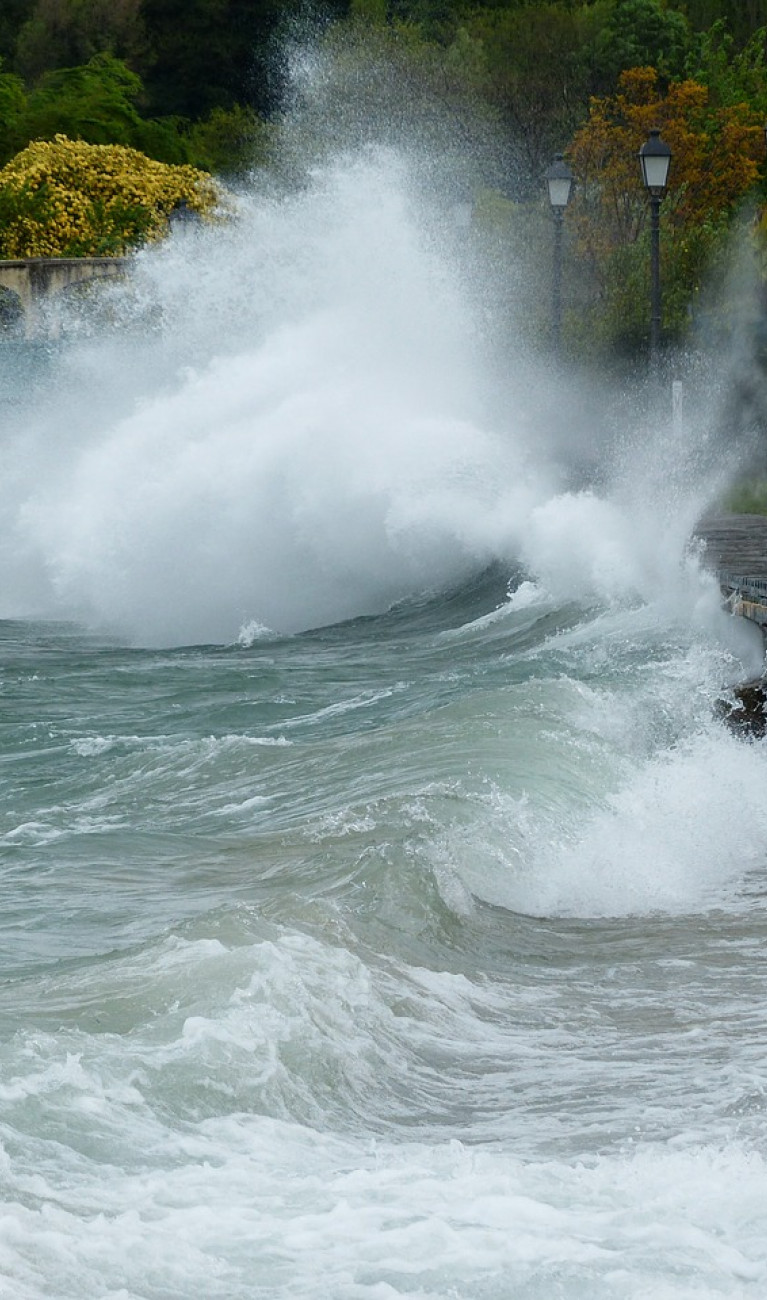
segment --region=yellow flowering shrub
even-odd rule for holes
[[[180,201],[203,218],[222,204],[223,192],[210,175],[190,166],[162,164],[131,148],[118,145],[94,145],[57,135],[53,140],[32,142],[0,170],[0,258],[96,256],[116,256],[167,233],[169,215]]]

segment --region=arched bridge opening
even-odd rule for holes
[[[0,298],[7,302],[9,332],[34,338],[45,332],[44,305],[46,300],[75,286],[98,280],[124,276],[131,262],[127,257],[82,257],[78,258],[35,258],[0,261]],[[2,304],[0,300],[0,325],[3,321]]]

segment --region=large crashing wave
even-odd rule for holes
[[[417,156],[387,148],[365,148],[315,170],[300,189],[240,196],[236,221],[141,254],[125,290],[110,290],[112,314],[134,324],[134,333],[70,344],[59,359],[56,397],[20,421],[6,440],[7,471],[0,489],[1,615],[71,616],[142,645],[234,641],[243,624],[289,632],[379,610],[410,594],[451,585],[494,560],[521,561],[555,596],[651,599],[676,576],[706,488],[673,472],[682,450],[662,420],[654,432],[621,430],[620,457],[610,448],[600,457],[600,493],[567,484],[572,452],[598,439],[577,384],[529,349],[509,303],[508,354],[499,368],[495,332],[481,293],[482,276],[469,276],[458,236],[420,182]],[[137,303],[144,312],[144,337],[135,337]]]

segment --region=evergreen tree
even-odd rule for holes
[[[107,53],[127,60],[135,71],[143,71],[147,53],[141,10],[142,0],[33,0],[29,13],[18,29],[14,57],[16,70],[33,82],[45,72],[86,63],[96,54]]]

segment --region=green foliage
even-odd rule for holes
[[[465,31],[481,48],[481,74],[479,87],[486,100],[495,107],[519,150],[522,173],[520,189],[539,184],[541,175],[552,155],[563,146],[585,113],[589,84],[585,54],[589,29],[589,11],[550,0],[546,3],[506,9],[479,8],[466,20]]]
[[[640,237],[636,242],[618,247],[613,252],[600,277],[601,285],[598,296],[589,303],[586,315],[592,350],[598,352],[634,353],[643,348],[647,332],[646,305],[649,300],[649,251],[646,237]]]
[[[268,129],[252,108],[236,104],[229,110],[215,109],[204,119],[194,124],[181,117],[147,118],[140,112],[146,97],[142,80],[122,60],[103,52],[78,67],[56,69],[43,75],[28,94],[21,79],[14,74],[0,71],[0,167],[32,139],[50,139],[59,133],[94,144],[116,143],[132,147],[159,161],[171,164],[189,164],[223,174],[233,174],[264,162],[268,151]]]
[[[249,103],[259,114],[268,114],[277,107],[281,73],[274,38],[299,20],[302,10],[300,0],[192,0],[143,0],[142,13],[151,56],[144,78],[153,112],[162,115],[180,115],[196,120],[207,115],[216,107],[231,109],[235,103]],[[323,7],[329,16],[347,14],[347,0],[326,0]]]
[[[723,502],[723,510],[732,513],[767,515],[767,480],[757,478],[742,482],[734,486]]]
[[[645,224],[634,242],[616,246],[598,269],[590,293],[586,289],[578,318],[570,322],[571,344],[579,343],[578,351],[584,352],[584,341],[588,337],[588,349],[594,354],[615,354],[627,356],[641,352],[646,348],[650,294],[650,230]],[[689,331],[692,310],[705,268],[715,259],[725,257],[728,234],[727,222],[720,218],[690,228],[683,239],[675,239],[667,228],[662,227],[661,254],[663,293],[663,335],[667,344],[683,340]]]
[[[722,213],[718,215],[711,214],[696,222],[691,222],[677,232],[667,229],[662,244],[663,302],[663,328],[666,339],[670,342],[683,340],[689,331],[704,284],[714,268],[726,263],[729,247],[730,224],[727,216]],[[647,255],[649,266],[649,249]]]
[[[187,160],[193,165],[223,176],[233,176],[266,163],[270,154],[272,130],[250,107],[235,105],[230,109],[214,108],[208,117],[190,127],[186,137]]]
[[[745,102],[767,118],[767,28],[758,29],[740,49],[723,20],[719,20],[706,31],[698,35],[688,55],[686,69],[688,75],[709,88],[710,102],[715,106],[730,106]]]
[[[604,93],[612,89],[621,72],[636,67],[653,66],[665,80],[678,76],[683,72],[690,41],[689,27],[683,13],[667,7],[659,0],[615,0],[605,22],[596,35],[593,48],[594,93]]]
[[[229,109],[236,104],[249,104],[260,114],[276,109],[282,81],[274,38],[297,21],[307,7],[300,0],[63,0],[0,0],[0,57],[32,87],[45,74],[88,64],[96,55],[107,54],[124,61],[142,80],[147,91],[143,106],[150,117],[201,119],[217,107]],[[323,23],[348,13],[348,0],[322,0]]]
[[[697,30],[705,30],[721,22],[738,46],[745,44],[759,29],[767,25],[767,0],[686,0],[685,10],[692,27]]]
[[[20,78],[11,73],[3,72],[0,64],[0,167],[25,143],[23,122],[26,109],[26,96],[23,83]]]
[[[109,143],[132,144],[142,121],[137,106],[142,94],[142,80],[120,60],[108,54],[95,55],[86,65],[56,70],[45,74],[28,96],[24,124],[29,139],[44,139],[60,133],[92,143]]]
[[[4,0],[0,6],[0,59],[5,63],[10,63],[14,58],[19,31],[29,16],[34,0]]]
[[[163,162],[180,164],[188,161],[188,151],[183,132],[186,124],[173,119],[163,120],[143,118],[139,109],[144,97],[144,89],[140,78],[122,61],[108,54],[98,54],[85,65],[45,73],[20,106],[15,118],[15,128],[9,139],[10,146],[1,157],[3,162],[31,139],[50,139],[59,133],[94,144],[116,143],[136,148]]]
[[[351,0],[350,13],[353,20],[367,22],[377,25],[384,25],[388,16],[387,0]]]
[[[170,117],[162,119],[139,119],[127,143],[154,159],[168,164],[181,165],[185,163],[191,163],[196,166],[205,166],[191,158],[187,137],[188,125],[186,119]]]
[[[145,47],[144,29],[141,14],[142,0],[34,0],[29,15],[18,31],[15,52],[16,67],[31,81],[56,68],[69,67],[88,62],[97,54],[108,53],[129,60],[139,71]]]

